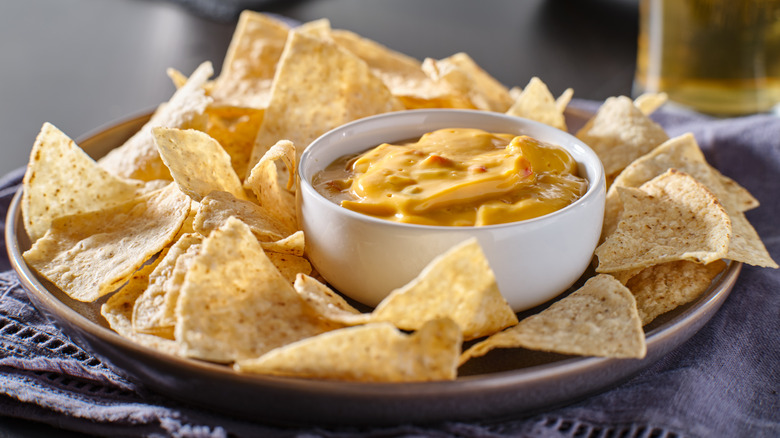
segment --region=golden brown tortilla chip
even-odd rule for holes
[[[212,232],[204,241],[200,252],[194,258],[181,288],[176,309],[175,339],[182,345],[185,356],[223,363],[258,357],[275,348],[336,328],[333,324],[319,318],[300,297],[265,254],[249,228],[239,220],[232,217],[223,227]]]
[[[457,372],[457,361],[462,339],[457,324],[447,318],[427,322],[415,333],[405,334],[388,323],[376,323],[337,330],[297,342],[272,351],[261,357],[238,362],[234,368],[240,372],[246,372],[323,379],[368,382],[402,382],[454,380]]]
[[[565,131],[567,129],[564,115],[564,111],[570,97],[569,94],[565,104],[561,103],[557,102],[549,90],[546,84],[536,77],[533,77],[515,100],[512,106],[505,112],[510,115],[531,119]],[[562,104],[563,108],[559,107]]]
[[[267,107],[270,96],[273,78],[286,41],[289,30],[288,25],[266,14],[245,10],[240,16],[225,57],[219,77],[215,80],[212,95],[219,104],[224,105],[260,109]]]
[[[633,161],[667,140],[668,136],[662,127],[650,119],[638,109],[630,98],[623,96],[608,98],[593,117],[577,132],[576,136],[592,148],[603,162],[606,175],[611,178],[616,175]]]
[[[495,334],[471,347],[463,353],[460,360],[461,364],[472,358],[481,356],[496,348],[524,348],[558,353],[617,358],[643,358],[646,353],[645,337],[636,307],[636,302],[630,291],[610,275],[598,275],[589,279],[581,288],[553,304],[543,311],[521,321],[515,326]]]
[[[225,106],[209,106],[206,111],[208,122],[205,131],[208,135],[215,139],[231,157],[231,163],[239,179],[244,179],[248,171],[248,166],[255,138],[264,117],[264,110],[260,109]]]
[[[23,254],[27,263],[72,298],[81,301],[90,302],[117,289],[142,265],[174,239],[188,215],[190,206],[190,199],[180,191],[174,183],[163,189],[106,209],[61,217],[54,220],[50,230]]]
[[[222,191],[230,193],[238,199],[248,199],[240,181],[232,166],[230,155],[222,148],[220,144],[206,133],[196,130],[185,130],[156,127],[153,131],[154,141],[158,148],[161,158],[170,171],[174,180],[184,192],[194,200],[199,202],[212,191]]]
[[[153,139],[152,128],[159,127],[187,129],[199,127],[205,123],[204,111],[213,99],[205,95],[204,85],[213,73],[211,62],[204,62],[193,73],[184,85],[175,92],[169,101],[159,106],[148,122],[135,134],[122,145],[110,152],[98,161],[101,166],[118,176],[146,181],[151,181],[157,179],[171,179],[170,173],[161,158]]]
[[[449,318],[458,323],[466,340],[482,337],[517,323],[517,317],[499,291],[493,273],[476,239],[472,238],[457,245],[435,259],[420,273],[418,277],[406,285],[391,292],[374,310],[371,315],[372,321],[386,321],[391,322],[401,329],[410,330],[418,329],[427,321],[439,318]]]
[[[644,114],[649,116],[664,104],[668,99],[668,95],[662,92],[660,93],[645,93],[637,97],[634,101],[634,105]]]
[[[98,210],[129,201],[137,196],[144,188],[143,182],[119,179],[101,167],[68,137],[61,131],[49,123],[45,123],[36,138],[24,178],[21,206],[25,229],[32,242],[43,236],[50,226],[53,219],[57,217]]]
[[[727,253],[732,231],[728,213],[709,190],[690,176],[672,169],[644,184],[638,189],[623,187],[618,188],[624,208],[616,230],[595,251],[599,261],[597,272],[614,272],[630,270],[678,260],[687,260],[702,263],[708,263],[724,257]]]
[[[468,54],[461,52],[440,60],[426,59],[422,65],[423,71],[436,82],[445,84],[451,88],[455,94],[459,94],[467,98],[476,109],[499,112],[505,112],[512,106],[513,102],[508,89],[479,66]]]
[[[283,139],[292,141],[298,150],[298,155],[316,138],[327,131],[350,121],[376,114],[402,109],[402,105],[390,92],[383,82],[372,73],[366,63],[356,56],[331,42],[305,35],[299,32],[291,31],[278,66],[278,70],[274,80],[271,97],[265,113],[264,119],[255,141],[250,167],[254,166],[271,146]]]
[[[638,313],[644,327],[660,315],[692,301],[708,289],[712,281],[727,266],[721,259],[705,265],[687,261],[678,261],[665,263],[644,269],[627,281],[626,286],[636,298]]]

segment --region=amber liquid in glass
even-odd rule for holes
[[[667,92],[670,101],[704,113],[725,116],[736,116],[776,110],[780,101],[780,0],[640,0],[640,30],[634,93],[651,92]]]

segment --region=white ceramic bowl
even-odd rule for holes
[[[434,109],[395,112],[361,119],[330,131],[315,140],[300,157],[298,184],[298,216],[306,237],[306,251],[314,267],[338,291],[369,306],[375,306],[391,291],[415,278],[431,260],[454,245],[472,237],[477,238],[495,274],[500,291],[515,311],[525,310],[550,300],[571,286],[583,273],[591,261],[602,227],[605,197],[605,178],[601,162],[590,148],[570,134],[540,123],[517,117],[482,111]],[[556,212],[534,219],[504,224],[475,227],[434,226],[398,223],[367,216],[339,206],[318,193],[311,184],[314,175],[341,156],[361,152],[384,142],[407,140],[437,129],[454,127],[479,128],[487,131],[526,135],[561,146],[573,156],[589,183],[587,193],[574,203]]]

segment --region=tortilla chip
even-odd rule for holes
[[[437,61],[430,58],[424,60],[422,67],[423,71],[436,82],[445,84],[458,94],[468,98],[474,108],[488,111],[505,112],[512,106],[513,102],[508,89],[485,71],[466,53],[461,52]]]
[[[252,169],[249,175],[244,182],[244,187],[253,192],[256,198],[265,211],[273,217],[287,230],[288,235],[298,230],[296,211],[295,196],[290,190],[295,179],[296,163],[296,149],[292,142],[282,139],[269,149]],[[278,166],[286,169],[286,178],[282,178],[277,171]]]
[[[388,323],[376,323],[337,330],[291,344],[270,352],[260,358],[237,362],[235,366],[236,371],[310,378],[367,382],[404,382],[454,380],[457,372],[457,360],[462,340],[457,323],[447,319],[439,319],[424,324],[417,332],[407,335]]]
[[[273,78],[289,32],[288,25],[266,14],[244,10],[240,16],[225,57],[219,77],[215,80],[212,95],[219,104],[224,105],[259,109],[267,107],[270,97]]]
[[[316,138],[327,131],[350,121],[376,114],[402,109],[402,105],[390,92],[381,80],[375,76],[361,59],[333,43],[299,33],[291,31],[278,66],[278,71],[274,81],[270,100],[260,129],[256,139],[249,168],[255,165],[269,148],[282,139],[291,140],[296,146],[298,155]]]
[[[81,301],[90,302],[117,289],[139,268],[151,257],[168,245],[177,234],[189,213],[190,199],[172,183],[166,188],[107,209],[60,217],[54,220],[50,230],[23,255],[27,263],[72,298]]]
[[[296,278],[294,285],[296,291],[308,305],[312,307],[316,312],[324,318],[347,325],[351,325],[362,324],[370,321],[370,315],[361,313],[351,305],[342,297],[320,281],[308,275],[300,274]]]
[[[512,106],[505,112],[510,115],[531,119],[565,131],[567,130],[565,119],[563,111],[568,103],[570,96],[566,100],[566,104],[558,103],[549,90],[546,84],[536,77],[533,77],[514,102]],[[559,105],[563,106],[562,110]]]
[[[163,163],[152,135],[152,128],[156,127],[177,128],[183,129],[199,127],[204,124],[204,111],[213,99],[205,95],[204,85],[213,73],[211,62],[204,62],[192,74],[185,85],[178,89],[167,103],[160,105],[151,118],[141,129],[121,146],[113,150],[98,161],[102,167],[118,176],[148,181],[159,179],[171,179],[168,169]]]
[[[654,112],[664,104],[668,99],[668,94],[661,92],[663,93],[645,93],[637,97],[634,101],[634,105],[644,114],[648,116]]]
[[[265,254],[249,228],[240,220],[232,218],[221,228],[212,232],[204,241],[200,253],[194,258],[181,288],[176,310],[177,320],[174,337],[182,345],[185,356],[223,363],[258,357],[273,349],[301,339],[316,335],[337,327],[317,317],[295,291]]]
[[[269,259],[274,265],[282,276],[291,284],[295,283],[296,277],[300,274],[310,275],[312,271],[311,265],[306,258],[277,252],[267,252],[266,254]]]
[[[144,188],[144,183],[117,178],[101,167],[69,138],[61,131],[49,123],[45,123],[35,140],[23,182],[24,189],[21,202],[22,213],[25,229],[32,243],[43,236],[50,226],[53,219],[57,217],[98,210],[129,201],[137,196]]]
[[[267,211],[252,202],[238,199],[228,192],[212,192],[201,200],[200,206],[193,222],[193,229],[206,236],[213,231],[224,226],[231,217],[238,218],[248,226],[258,240],[262,242],[275,242],[284,239],[288,234],[286,227],[269,215]]]
[[[260,109],[225,106],[216,107],[211,105],[206,111],[208,122],[205,132],[217,141],[230,156],[232,166],[240,180],[245,178],[255,138],[264,117],[264,110]]]
[[[732,229],[732,238],[729,244],[728,252],[724,258],[760,267],[778,268],[778,264],[774,261],[764,245],[757,232],[749,222],[744,214],[740,212],[735,212],[730,214]]]
[[[305,239],[303,231],[300,230],[280,240],[272,242],[265,242],[261,241],[261,246],[266,252],[270,252],[293,255],[294,256],[303,257],[305,250]]]
[[[638,109],[630,98],[623,96],[608,98],[593,117],[577,132],[576,136],[592,148],[603,162],[605,173],[609,178],[616,175],[633,161],[667,140],[668,136],[662,127],[650,119]]]
[[[727,252],[732,233],[729,215],[713,194],[703,185],[688,175],[672,169],[637,188],[618,187],[624,209],[616,230],[595,250],[599,261],[597,272],[615,272],[647,267],[677,260],[687,260],[706,264],[724,257]]]
[[[472,339],[487,335],[517,323],[517,317],[499,291],[493,273],[476,239],[471,238],[455,246],[429,263],[419,276],[406,285],[391,292],[374,310],[371,315],[372,321],[388,321],[405,330],[417,330],[427,321],[439,318],[449,318],[458,323],[466,340]]]
[[[721,259],[705,265],[688,261],[678,261],[661,264],[644,269],[627,281],[626,285],[636,299],[638,312],[643,326],[649,324],[658,316],[690,302],[697,298],[709,288],[713,279],[727,266]]]
[[[228,192],[239,199],[248,199],[240,181],[231,164],[231,158],[218,142],[205,133],[197,130],[189,130],[171,129],[158,127],[153,129],[154,140],[159,150],[160,155],[180,189],[194,200],[199,202],[212,191],[221,191]]]
[[[164,254],[159,256],[157,266],[150,275],[147,288],[135,301],[132,318],[133,328],[135,332],[145,333],[167,338],[173,339],[173,331],[175,324],[175,308],[181,286],[192,259],[199,252],[203,239],[201,235],[193,233],[181,236]]]
[[[643,358],[646,353],[645,337],[636,307],[636,302],[630,291],[610,275],[598,275],[589,279],[581,288],[553,304],[543,311],[521,321],[515,326],[491,336],[485,340],[474,345],[462,354],[460,361],[461,364],[472,358],[482,356],[491,350],[497,348],[524,348],[564,354],[595,356],[615,358]]]

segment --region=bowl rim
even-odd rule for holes
[[[296,177],[300,190],[314,197],[321,203],[325,203],[329,209],[338,214],[342,214],[352,219],[378,225],[395,226],[421,230],[442,231],[484,229],[489,230],[522,226],[528,226],[560,216],[569,214],[581,204],[588,202],[606,190],[600,190],[601,186],[607,187],[604,167],[594,150],[581,140],[570,133],[534,120],[502,113],[471,109],[443,109],[416,109],[396,111],[374,115],[352,121],[323,133],[313,141],[309,145],[301,154],[298,161]],[[545,130],[567,137],[593,161],[595,177],[593,181],[587,178],[588,187],[584,195],[568,205],[558,210],[538,217],[517,221],[479,226],[469,225],[464,226],[434,225],[397,222],[371,216],[344,208],[324,196],[314,188],[311,180],[317,172],[305,172],[304,162],[312,159],[320,142],[361,125],[379,120],[406,117],[413,113],[422,116],[436,113],[469,114],[507,120]],[[571,154],[570,148],[557,144],[564,149]],[[366,150],[373,146],[367,145]],[[585,165],[578,162],[580,166]]]

